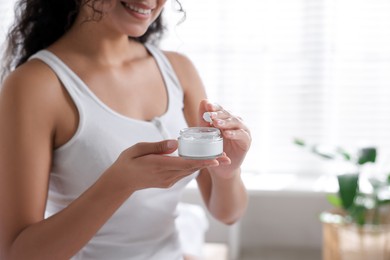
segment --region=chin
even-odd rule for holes
[[[144,30],[134,30],[128,31],[127,35],[130,37],[137,38],[143,36],[146,32],[148,30],[142,29]]]

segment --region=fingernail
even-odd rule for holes
[[[220,108],[220,106],[216,103],[211,103],[211,104],[213,108],[214,110],[215,108],[215,110]]]
[[[176,147],[176,141],[172,140],[168,140],[166,144],[168,149],[171,149]]]
[[[223,120],[218,120],[216,121],[217,125],[221,126],[225,125],[225,121]]]

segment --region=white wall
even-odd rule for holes
[[[218,223],[209,216],[210,222],[210,228],[205,239],[209,242],[223,242],[229,245],[233,259],[239,255],[240,251],[253,251],[259,248],[286,248],[309,249],[316,249],[321,250],[322,237],[321,226],[319,219],[319,213],[330,208],[323,192],[310,191],[311,183],[315,182],[306,182],[306,190],[294,190],[291,185],[283,190],[249,190],[250,199],[248,209],[245,216],[242,219],[239,224],[231,227]],[[184,192],[183,201],[204,205],[196,188],[190,187]],[[296,178],[294,186],[305,181]]]
[[[320,249],[321,245],[321,224],[318,217],[320,212],[330,207],[324,196],[319,198],[318,194],[278,192],[266,192],[251,196],[248,210],[241,222],[241,246],[245,249],[256,247],[303,247],[316,248]]]

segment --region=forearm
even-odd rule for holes
[[[227,224],[232,224],[239,220],[242,216],[247,208],[248,198],[246,190],[241,178],[240,168],[236,173],[231,175],[231,178],[222,178],[214,174],[210,174],[211,181],[211,185],[207,202],[207,205],[210,212],[215,218]]]
[[[83,194],[66,208],[60,212],[47,219],[35,224],[26,227],[14,240],[7,255],[6,259],[68,259],[78,252],[95,234],[129,196],[132,192],[120,192],[114,189],[115,185],[111,185],[109,176],[103,176]]]

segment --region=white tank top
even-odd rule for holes
[[[161,116],[149,121],[136,120],[117,113],[102,102],[71,69],[52,53],[46,50],[40,51],[31,57],[39,59],[46,63],[56,74],[73,100],[78,110],[79,116],[79,122],[77,130],[73,137],[65,144],[54,151],[46,212],[46,217],[62,210],[96,181],[100,176],[117,158],[122,151],[139,142],[154,142],[169,138],[178,138],[179,130],[187,126],[183,113],[183,92],[176,75],[168,60],[163,53],[154,46],[146,44],[146,48],[156,61],[164,80],[168,95],[169,104],[166,112]],[[183,179],[168,189],[153,188],[137,191],[123,204],[85,247],[71,259],[116,260],[122,259],[147,260],[171,260],[182,259],[182,253],[175,224],[175,219],[177,215],[176,207],[183,189],[196,175],[196,173]]]

